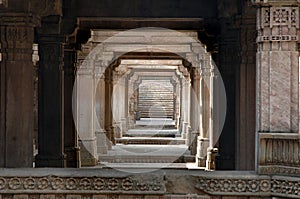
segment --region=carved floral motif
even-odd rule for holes
[[[34,190],[45,191],[58,191],[56,190],[65,191],[75,190],[98,191],[105,191],[103,192],[112,191],[120,191],[125,192],[140,191],[161,192],[164,188],[164,182],[160,179],[153,179],[145,181],[141,181],[137,179],[129,177],[123,178],[110,178],[88,177],[80,178],[70,177],[66,177],[49,176],[45,177],[16,177],[12,178],[6,177],[0,177],[0,195],[2,191],[4,193],[8,190],[25,191],[29,190],[34,191]]]

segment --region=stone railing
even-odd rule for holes
[[[221,171],[209,172],[197,170],[171,169],[158,170],[150,173],[141,173],[137,174],[120,172],[112,169],[51,169],[0,169],[0,198],[4,199],[106,199],[111,198],[126,199],[130,198],[147,199],[190,198],[204,198],[208,199],[217,197],[221,199],[231,195],[232,198],[253,197],[270,197],[274,196],[279,197],[296,198],[300,198],[300,178],[279,176],[258,175],[254,172],[240,171]]]
[[[300,175],[300,135],[295,133],[260,133],[259,161],[259,174],[281,174]]]

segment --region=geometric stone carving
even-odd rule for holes
[[[120,192],[126,193],[141,192],[150,194],[153,193],[159,194],[165,190],[163,179],[160,177],[152,177],[149,179],[145,179],[133,177],[118,177],[114,178],[102,177],[60,177],[56,176],[38,177],[32,177],[0,177],[0,193],[5,193],[13,191],[16,193],[27,191],[31,191],[33,192],[37,191],[42,192],[56,193],[58,191],[68,192],[71,191],[76,193],[76,190],[87,193],[90,192],[103,192],[108,193]],[[79,195],[74,195],[66,197],[68,199],[80,199]],[[53,195],[44,195],[44,198],[51,199]]]
[[[299,8],[297,7],[265,7],[261,9],[262,13],[261,12],[262,18],[262,27],[268,27],[272,28],[274,26],[288,26],[289,28],[293,26],[297,28],[299,28],[299,15],[298,17]]]
[[[277,133],[259,133],[260,138],[259,151],[259,174],[271,174],[300,175],[300,135],[293,133],[275,134]]]
[[[285,32],[284,34],[282,28],[285,27],[289,28],[293,27],[295,28],[299,28],[299,8],[297,7],[263,7],[265,8],[261,8],[261,25],[258,21],[258,25],[262,28],[266,29],[270,28],[271,29],[274,27],[279,27],[279,30],[275,31],[265,31],[269,33],[267,34],[269,35],[258,35],[257,42],[283,41],[298,41],[298,36],[294,33],[290,35]],[[260,29],[259,32],[261,34]]]
[[[247,196],[263,196],[267,197],[274,196],[292,198],[299,198],[300,194],[299,192],[300,188],[299,178],[292,178],[275,176],[271,177],[267,176],[241,176],[233,175],[230,177],[221,177],[216,175],[215,177],[210,176],[208,177],[200,177],[198,183],[197,188],[209,194],[214,195],[229,195],[236,196],[240,195]]]
[[[217,196],[229,196],[272,197],[300,198],[300,178],[283,176],[276,176],[258,175],[253,172],[221,171],[213,172],[195,171],[190,175],[186,170],[181,174],[175,172],[176,179],[171,180],[173,177],[173,170],[163,175],[150,174],[150,175],[141,174],[129,176],[117,175],[114,174],[114,177],[103,176],[99,177],[83,173],[76,171],[80,175],[70,176],[64,174],[60,176],[51,175],[47,176],[36,175],[32,176],[22,176],[6,175],[0,177],[0,198],[11,199],[88,199],[133,198],[164,199],[169,198],[168,191],[169,183],[176,185],[184,182],[178,181],[178,175],[184,175],[186,179],[191,179],[195,178],[194,187],[202,193],[201,195],[193,194],[187,195],[180,198],[209,198],[207,194]],[[175,194],[173,198],[178,198]]]

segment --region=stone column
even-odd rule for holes
[[[200,114],[200,133],[198,138],[197,151],[197,155],[196,162],[197,166],[202,167],[206,167],[207,150],[209,146],[210,126],[212,117],[211,119],[211,110],[212,112],[211,106],[211,102],[212,98],[211,97],[213,93],[210,92],[210,88],[212,85],[210,84],[211,80],[211,64],[209,55],[204,55],[202,61],[201,60],[200,77],[200,94],[199,98]]]
[[[65,45],[64,48],[64,149],[66,156],[66,167],[72,167],[79,168],[81,164],[80,163],[80,152],[78,144],[78,136],[73,117],[73,111],[72,107],[73,103],[73,89],[75,78],[75,76],[76,52],[73,45]]]
[[[114,133],[112,117],[112,106],[111,102],[112,98],[112,91],[113,87],[112,80],[112,71],[111,67],[108,67],[105,72],[105,125],[106,135],[108,139],[107,145],[109,150],[112,148],[112,144],[115,144]]]
[[[33,135],[34,130],[33,103],[34,89],[33,85],[34,69],[32,61],[32,50],[34,39],[34,26],[38,24],[39,21],[35,18],[24,14],[25,15],[0,16],[0,48],[2,56],[0,59],[0,129],[0,167],[32,167],[33,163]]]
[[[255,1],[259,6],[257,12],[257,26],[258,34],[257,41],[258,45],[257,60],[257,123],[256,127],[259,140],[258,167],[259,173],[287,173],[300,174],[300,157],[293,152],[299,145],[299,61],[298,42],[299,20],[299,6],[298,1],[288,1],[283,0],[279,1],[265,2]],[[280,169],[281,165],[285,168]]]
[[[189,147],[189,136],[190,122],[189,118],[190,120],[190,86],[191,84],[188,71],[184,68],[183,67],[183,72],[184,76],[183,81],[183,98],[184,96],[183,105],[184,103],[183,109],[184,115],[183,130],[183,134],[186,140],[186,143]]]
[[[122,138],[123,134],[127,132],[127,131],[126,112],[128,111],[127,108],[127,99],[128,95],[126,92],[126,82],[127,76],[126,71],[127,73],[127,67],[123,65],[118,67],[119,79],[118,86],[119,84],[119,90],[120,94],[119,95],[120,99],[119,108],[120,106],[119,112],[120,116],[121,132],[121,136]]]
[[[96,148],[97,150],[96,139],[94,121],[94,110],[95,100],[94,96],[95,92],[94,67],[94,60],[87,58],[78,65],[81,68],[78,68],[76,76],[76,106],[77,112],[76,110],[77,129],[79,136],[80,141],[81,165],[84,166],[93,166],[97,164],[97,157]]]
[[[135,126],[135,102],[134,104],[135,98],[135,94],[134,82],[136,81],[137,75],[133,75],[136,74],[131,70],[130,74],[128,76],[128,103],[129,111],[128,109],[129,115],[128,128],[131,129],[133,129]]]
[[[122,133],[121,124],[121,106],[120,104],[122,100],[121,97],[120,89],[120,84],[119,80],[120,76],[119,75],[119,70],[118,72],[115,68],[112,73],[113,73],[113,80],[112,101],[112,107],[113,118],[113,122],[115,137],[117,138],[121,138],[121,131]]]
[[[106,137],[105,124],[105,108],[106,110],[105,103],[105,73],[104,75],[105,68],[101,67],[101,63],[96,62],[95,65],[95,90],[96,88],[95,95],[95,114],[94,118],[95,124],[95,132],[97,140],[97,154],[106,154],[108,149],[107,142],[108,142],[108,138]]]
[[[39,122],[38,136],[39,134],[38,143],[38,154],[36,157],[36,167],[66,167],[66,157],[64,151],[64,71],[63,64],[64,50],[63,45],[65,41],[65,35],[59,34],[60,24],[60,19],[56,17],[50,17],[44,19],[42,27],[38,29],[39,57],[40,55],[39,70],[39,113],[38,123]]]
[[[190,103],[191,101],[190,109],[190,113],[191,131],[189,136],[190,144],[189,142],[190,150],[192,155],[196,155],[197,149],[197,137],[199,136],[200,132],[200,112],[199,108],[200,92],[200,70],[197,68],[192,67],[194,68],[191,68],[191,89],[190,98],[191,96]]]

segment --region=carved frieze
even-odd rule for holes
[[[214,195],[232,195],[255,196],[282,196],[290,198],[299,198],[300,194],[299,192],[300,188],[299,177],[298,179],[279,176],[267,177],[269,176],[259,176],[255,177],[245,176],[239,176],[237,179],[237,176],[227,177],[221,177],[216,175],[215,177],[212,176],[199,178],[198,185],[197,183],[197,188],[209,194]]]
[[[126,177],[122,178],[116,177],[117,178],[95,177],[60,177],[56,176],[34,177],[0,177],[0,193],[15,193],[27,191],[32,192],[36,191],[43,192],[56,193],[57,191],[69,193],[71,191],[76,193],[76,190],[80,192],[98,192],[111,193],[116,192],[133,193],[142,191],[146,193],[162,193],[165,189],[165,185],[163,179],[158,177],[149,179],[148,180],[131,177]]]

